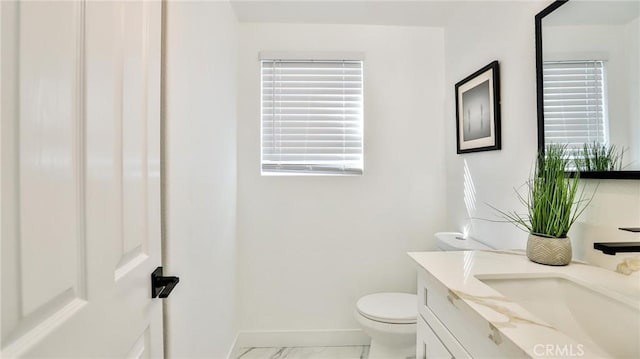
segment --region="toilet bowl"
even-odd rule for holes
[[[364,332],[372,338],[369,352],[369,359],[403,359],[415,356],[416,340],[417,298],[416,294],[402,293],[375,293],[363,297],[357,302],[355,314],[357,320],[362,327]]]
[[[417,298],[416,294],[402,293],[375,293],[363,297],[357,302],[355,314],[357,320],[362,327],[364,332],[371,337],[371,344],[369,354],[369,359],[403,359],[416,356],[416,336]],[[486,244],[457,232],[439,232],[435,234],[438,249],[442,251],[488,250],[495,249]]]

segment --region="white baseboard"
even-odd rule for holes
[[[229,354],[229,358],[232,359],[238,355],[236,353],[239,348],[256,347],[298,347],[321,346],[339,346],[362,345],[368,345],[371,339],[360,329],[341,329],[339,330],[313,330],[291,331],[242,331],[238,333]]]

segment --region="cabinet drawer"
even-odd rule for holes
[[[426,321],[420,317],[417,322],[417,334],[416,359],[443,359],[447,358],[456,359],[453,355],[436,335]]]
[[[495,328],[461,300],[456,294],[451,292],[427,273],[420,271],[418,277],[418,313],[433,327],[434,320],[441,324],[446,331],[463,347],[466,353],[473,357],[503,357],[507,356],[515,358],[524,356],[524,352],[516,348],[512,343],[505,341]],[[441,336],[439,337],[447,344]]]
[[[425,322],[431,332],[446,348],[451,357],[457,359],[471,359],[470,355],[457,339],[453,336],[440,320],[439,321],[429,309],[426,317],[419,316],[419,319]],[[427,358],[439,358],[431,356]]]

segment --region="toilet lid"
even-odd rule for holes
[[[417,313],[417,297],[415,294],[403,293],[376,293],[362,297],[357,303],[357,309],[360,314],[370,319],[384,323],[401,324],[409,324],[416,323]]]

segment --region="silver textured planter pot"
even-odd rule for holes
[[[572,249],[570,240],[568,237],[564,238],[555,238],[538,236],[533,234],[529,234],[526,252],[527,256],[531,261],[542,264],[558,266],[570,264],[572,257]]]

